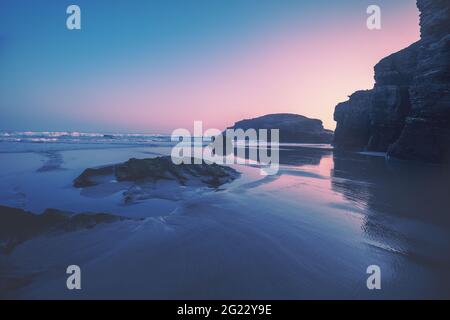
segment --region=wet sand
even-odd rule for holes
[[[162,186],[152,199],[128,205],[123,202],[123,189],[103,186],[81,189],[72,188],[72,180],[88,167],[118,163],[133,157],[144,158],[169,153],[168,147],[111,148],[107,149],[54,151],[58,154],[52,157],[45,153],[0,153],[0,204],[21,208],[38,213],[49,207],[76,212],[103,212],[141,218],[97,226],[92,229],[39,236],[19,245],[8,255],[0,255],[0,278],[13,277],[17,285],[0,293],[0,297],[41,299],[52,298],[76,298],[231,299],[389,298],[450,298],[450,278],[447,271],[450,265],[449,201],[445,195],[448,180],[444,169],[389,162],[378,156],[355,154],[335,154],[326,148],[297,147],[283,147],[281,154],[282,166],[277,176],[261,176],[258,167],[232,165],[243,174],[240,178],[216,190],[186,187]],[[65,268],[71,264],[78,264],[82,270],[82,291],[67,291]],[[369,291],[366,286],[366,267],[379,264],[382,272],[382,291]]]

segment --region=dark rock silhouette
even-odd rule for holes
[[[107,167],[95,168],[88,168],[83,171],[81,175],[76,178],[73,183],[74,187],[80,188],[92,186],[97,185],[99,182],[97,178],[102,176],[109,175],[113,175],[114,173],[114,166],[105,166]]]
[[[421,39],[410,46],[381,60],[375,67],[375,87],[371,90],[359,91],[351,95],[349,100],[336,106],[334,117],[337,124],[334,140],[335,147],[339,149],[352,150],[362,150],[387,152],[389,156],[401,159],[418,160],[434,163],[450,162],[450,2],[446,0],[418,0],[417,5],[420,11]]]
[[[236,122],[233,126],[227,129],[241,129],[245,130],[249,129],[253,129],[257,130],[262,129],[279,129],[280,137],[280,142],[291,143],[331,143],[333,138],[333,131],[324,129],[324,128],[321,120],[308,118],[300,115],[283,113],[279,114],[271,114],[251,119],[247,119]]]
[[[87,187],[99,184],[109,175],[114,175],[117,181],[143,181],[174,180],[183,185],[190,179],[197,178],[204,184],[210,187],[217,187],[223,184],[231,181],[238,177],[238,172],[229,167],[212,164],[207,164],[203,162],[200,164],[182,164],[178,165],[174,164],[169,156],[144,159],[131,159],[121,164],[114,165],[97,168],[88,168],[78,177],[74,181],[74,187]]]
[[[54,209],[47,209],[41,214],[37,215],[21,209],[8,207],[4,206],[0,206],[0,253],[8,254],[18,245],[30,239],[43,234],[53,232],[68,232],[83,229],[89,229],[94,227],[99,224],[108,223],[127,219],[126,218],[114,215],[102,213],[89,213],[75,214]]]

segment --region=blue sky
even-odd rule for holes
[[[399,13],[406,12],[404,29],[417,24],[414,0],[389,1],[372,1],[350,0],[346,1],[254,0],[160,0],[156,1],[92,0],[65,1],[61,0],[1,0],[0,5],[0,130],[73,130],[96,131],[168,131],[173,126],[180,126],[202,117],[202,110],[209,107],[223,111],[227,106],[223,103],[224,97],[232,97],[237,90],[228,85],[214,87],[208,101],[201,99],[202,90],[207,93],[209,89],[207,78],[229,79],[235,76],[237,81],[242,75],[237,72],[230,76],[225,68],[242,68],[246,57],[257,57],[266,39],[281,39],[288,36],[305,45],[326,29],[338,36],[350,36],[347,31],[340,33],[338,29],[349,21],[362,28],[355,32],[365,32],[365,9],[368,4],[375,2],[385,8],[387,23],[392,22],[392,31],[399,40],[398,49],[417,38],[417,28],[403,36],[393,28]],[[273,91],[262,86],[249,93],[236,94],[236,108],[230,98],[228,114],[213,113],[204,115],[214,126],[226,126],[231,121],[263,111],[272,112],[292,112],[319,117],[327,112],[331,115],[334,106],[332,100],[323,102],[323,110],[302,109],[312,98],[293,97],[293,92]],[[66,29],[66,7],[71,4],[80,5],[82,13],[82,30],[70,31]],[[269,68],[266,73],[261,73],[262,66],[254,65],[254,77],[272,77],[275,84],[292,79],[292,83],[286,82],[285,88],[304,81]],[[273,108],[257,100],[265,94],[271,94],[264,101],[274,100]],[[390,41],[384,51],[392,50],[392,39],[387,30],[384,36]],[[167,97],[178,92],[185,92],[178,100]],[[240,88],[253,85],[255,81],[238,83]],[[375,63],[381,53],[368,62],[361,58],[361,63]],[[170,117],[178,114],[183,118],[170,123]],[[285,58],[275,55],[268,57],[268,61]],[[248,110],[243,112],[243,101],[248,104]],[[288,102],[283,100],[283,95],[292,97]],[[133,115],[125,120],[127,110]],[[187,85],[195,82],[199,83],[192,88]],[[377,35],[376,42],[385,39]],[[276,44],[267,43],[267,48]],[[169,92],[162,96],[160,91]]]

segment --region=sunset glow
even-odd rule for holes
[[[194,120],[202,120],[206,126],[222,129],[241,119],[272,113],[289,112],[322,119],[326,128],[334,129],[333,112],[335,105],[357,89],[373,87],[373,66],[383,57],[407,46],[419,38],[418,15],[414,0],[394,4],[383,0],[383,28],[377,31],[367,30],[365,23],[367,15],[363,4],[340,8],[331,5],[321,8],[308,5],[303,8],[295,5],[295,14],[283,11],[269,22],[242,18],[247,24],[246,28],[228,30],[226,22],[210,34],[196,30],[191,31],[185,39],[174,30],[175,42],[168,44],[155,35],[149,36],[150,43],[137,44],[137,22],[131,23],[131,12],[125,12],[122,25],[113,24],[113,35],[101,37],[94,17],[86,16],[86,28],[75,35],[54,31],[54,37],[44,36],[36,43],[22,39],[21,31],[9,34],[9,28],[1,27],[4,38],[2,49],[4,70],[0,76],[2,113],[1,127],[11,130],[69,130],[155,132],[167,133],[178,127],[191,127]],[[39,47],[52,48],[47,55],[40,54]],[[23,52],[28,52],[33,59],[24,62]],[[85,12],[99,9],[85,4]],[[0,24],[16,24],[2,18]],[[129,45],[127,50],[120,46],[121,41]],[[94,36],[98,42],[86,44]],[[17,49],[21,49],[21,55],[14,55]],[[122,33],[114,36],[115,28]],[[32,45],[36,49],[23,50]],[[20,10],[18,5],[10,10]],[[194,11],[198,9],[194,6],[188,9]],[[48,23],[39,19],[38,24]]]

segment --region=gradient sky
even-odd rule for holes
[[[205,127],[224,128],[239,120],[269,113],[292,112],[323,120],[325,127],[334,129],[333,113],[335,105],[356,90],[372,88],[373,84],[373,66],[383,57],[405,47],[419,39],[418,13],[414,0],[344,0],[340,1],[318,0],[115,0],[0,0],[0,130],[50,130],[170,133],[172,129],[182,127],[191,129],[194,120],[202,120]],[[378,4],[382,10],[382,30],[372,32],[366,28],[366,9],[369,4]],[[66,7],[71,4],[80,5],[82,13],[82,30],[66,30]]]

